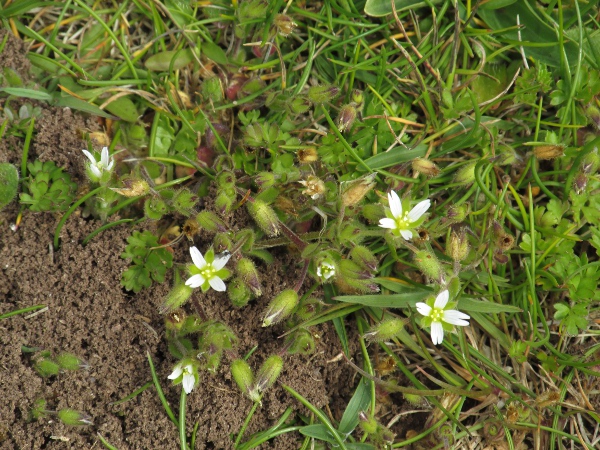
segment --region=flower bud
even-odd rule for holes
[[[256,176],[254,180],[256,184],[259,188],[264,190],[274,186],[276,182],[279,177],[271,172],[262,171],[264,172],[259,172]]]
[[[456,173],[453,181],[455,183],[467,186],[471,184],[475,181],[475,172],[476,162],[471,162],[458,169]]]
[[[283,366],[283,361],[281,357],[277,355],[272,355],[265,361],[257,373],[255,387],[261,394],[267,389],[273,385],[279,376]]]
[[[592,151],[588,153],[583,157],[581,162],[580,167],[581,172],[587,175],[591,175],[596,173],[600,164],[600,157],[598,154],[598,149],[596,146]]]
[[[150,188],[147,182],[143,180],[130,178],[125,178],[121,180],[124,187],[122,188],[109,188],[113,191],[117,193],[126,197],[133,197],[145,195],[149,192]]]
[[[376,183],[374,181],[376,174],[373,173],[352,181],[344,182],[342,185],[342,205],[346,207],[355,205],[361,201],[368,192],[370,192]]]
[[[495,246],[503,252],[509,250],[513,247],[514,243],[514,237],[505,231],[501,224],[494,220],[493,225],[493,230],[494,234]]]
[[[262,326],[266,327],[280,322],[289,316],[297,306],[299,301],[298,294],[294,289],[288,289],[279,293],[270,303],[264,314]]]
[[[351,245],[360,242],[364,237],[362,233],[364,228],[360,222],[354,220],[349,222],[339,231],[338,238],[339,242],[345,245]]]
[[[291,17],[285,14],[277,14],[274,19],[274,23],[276,27],[279,34],[285,37],[289,36],[298,25],[293,21]]]
[[[589,176],[582,172],[578,172],[575,176],[573,180],[573,187],[577,195],[579,195],[583,192],[584,192],[587,186],[589,180]]]
[[[370,329],[363,337],[365,339],[371,342],[383,342],[387,341],[396,336],[401,332],[405,324],[404,320],[396,318],[387,319],[377,324]]]
[[[230,300],[234,306],[240,308],[248,304],[248,303],[252,297],[252,293],[245,283],[240,278],[236,277],[232,281],[228,283],[227,292],[228,296]]]
[[[34,366],[35,369],[41,377],[48,377],[53,376],[58,374],[60,370],[60,365],[50,359],[43,358],[36,362]]]
[[[344,132],[350,130],[355,121],[357,117],[357,111],[355,107],[351,104],[343,105],[340,110],[337,121],[337,125],[340,132]]]
[[[30,412],[30,416],[31,420],[36,420],[40,418],[40,417],[44,417],[47,413],[46,409],[47,405],[47,401],[43,398],[39,398],[34,401],[34,404],[31,411]]]
[[[298,159],[301,164],[307,164],[318,160],[318,153],[315,147],[305,147],[307,148],[302,148],[298,150],[297,155]]]
[[[425,402],[424,401],[424,397],[420,395],[416,394],[412,394],[404,393],[403,396],[406,401],[412,405],[417,407],[419,406],[423,406]]]
[[[307,94],[308,98],[312,103],[317,104],[321,104],[333,100],[339,94],[340,90],[339,88],[331,85],[319,85],[310,87]]]
[[[434,177],[439,176],[440,170],[436,164],[429,160],[422,158],[415,158],[412,162],[412,167],[413,171],[421,173],[426,176],[430,177]]]
[[[431,252],[427,250],[420,250],[415,253],[414,258],[414,262],[424,275],[431,279],[441,282],[444,278],[444,273],[443,268],[441,264],[435,255]]]
[[[217,175],[216,180],[218,186],[224,189],[229,188],[235,188],[236,184],[236,177],[234,173],[228,170],[223,170]]]
[[[600,130],[600,109],[599,109],[595,106],[592,105],[587,107],[585,111],[585,115],[587,116],[589,123],[595,127],[596,127],[596,129]]]
[[[377,223],[383,217],[385,217],[385,210],[384,206],[380,203],[368,203],[363,206],[361,211],[363,216],[367,220],[372,223]]]
[[[239,3],[238,10],[240,21],[259,18],[264,18],[266,14],[268,8],[268,4],[267,0],[244,0]]]
[[[370,271],[365,269],[353,261],[346,259],[342,259],[339,263],[341,277],[347,281],[350,280],[369,280],[373,278],[373,276]]]
[[[539,160],[551,160],[563,155],[565,145],[555,144],[549,144],[547,145],[541,145],[533,147],[533,153],[535,157]]]
[[[352,104],[353,102],[355,106],[358,111],[362,111],[362,109],[364,105],[364,95],[363,91],[357,89],[353,89],[351,94],[351,98]]]
[[[254,376],[250,367],[247,362],[241,359],[239,359],[232,362],[230,369],[234,380],[242,392],[247,395],[249,394],[253,387],[254,381]]]
[[[286,341],[289,345],[288,349],[288,353],[293,354],[309,355],[313,353],[315,349],[315,341],[312,335],[308,330],[300,328],[295,332],[291,335],[290,335]]]
[[[231,251],[233,247],[233,244],[229,235],[225,232],[221,232],[216,234],[212,244],[214,248],[216,253],[221,253],[225,251]]]
[[[378,267],[378,261],[376,257],[367,247],[360,245],[356,245],[349,253],[350,258],[359,265],[363,268],[372,272],[376,272]]]
[[[260,200],[255,200],[252,202],[250,201],[246,202],[246,206],[249,213],[254,220],[261,229],[266,234],[271,237],[276,236],[280,233],[279,220],[274,210],[264,202]]]
[[[254,264],[250,259],[246,258],[241,258],[238,262],[236,266],[236,272],[240,278],[244,283],[252,292],[256,297],[262,295],[261,286],[259,278],[258,273]]]
[[[314,316],[318,312],[319,312],[321,308],[321,304],[319,300],[315,298],[308,298],[299,306],[295,313],[295,317],[297,317],[299,321],[305,321],[309,319]]]
[[[162,304],[159,308],[159,314],[165,314],[174,311],[179,308],[188,301],[191,296],[193,292],[193,288],[184,284],[179,284],[173,288],[164,300]]]
[[[57,415],[60,421],[67,425],[74,426],[93,425],[91,418],[87,415],[75,410],[66,408],[58,411]]]
[[[56,363],[60,366],[61,370],[62,369],[75,371],[81,368],[86,368],[89,366],[85,362],[76,356],[70,353],[64,352],[60,354],[55,358]]]
[[[513,147],[506,145],[501,145],[497,150],[495,159],[495,163],[500,166],[508,165],[512,165],[519,161],[520,159]]]
[[[217,232],[227,232],[227,227],[225,224],[217,215],[210,211],[204,210],[199,213],[196,217],[196,220],[199,226],[206,230],[214,233]]]
[[[457,262],[463,261],[468,256],[470,248],[469,244],[464,228],[463,228],[458,231],[452,230],[449,240],[446,247],[446,254],[450,257]]]
[[[464,203],[456,206],[451,206],[448,211],[446,218],[452,223],[459,223],[464,221],[470,211],[470,203]]]
[[[219,189],[217,195],[215,199],[215,206],[220,214],[225,214],[230,212],[234,202],[235,198],[235,191],[231,192],[231,190],[227,189]]]
[[[377,420],[373,417],[368,416],[365,412],[359,412],[359,425],[363,432],[370,435],[377,433],[378,425]]]

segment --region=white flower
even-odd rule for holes
[[[391,229],[394,234],[399,234],[406,240],[410,240],[413,235],[411,229],[417,227],[419,221],[429,208],[432,202],[429,199],[421,201],[409,212],[403,212],[402,203],[396,192],[392,191],[388,194],[390,213],[386,213],[387,218],[380,219],[379,226],[384,228]]]
[[[421,315],[425,316],[422,320],[422,325],[431,327],[431,337],[434,345],[438,345],[442,342],[444,334],[444,330],[451,331],[454,326],[468,326],[469,322],[470,316],[457,310],[444,308],[449,307],[453,307],[454,303],[448,304],[449,296],[449,290],[444,290],[438,294],[432,305],[421,302],[416,303],[417,310]],[[427,302],[432,303],[433,298]]]
[[[182,378],[181,382],[186,393],[186,394],[190,394],[195,386],[196,382],[196,378],[193,367],[190,363],[184,366],[181,362],[180,364],[176,365],[172,373],[168,377],[168,379],[175,380],[181,377]]]
[[[190,248],[190,252],[193,264],[187,267],[192,275],[185,283],[187,285],[193,288],[201,287],[204,293],[211,287],[217,291],[222,292],[226,290],[226,286],[223,280],[231,274],[229,270],[224,267],[229,260],[231,255],[228,251],[215,256],[213,249],[209,249],[204,257],[195,246]]]
[[[86,157],[90,160],[90,164],[88,166],[90,173],[91,178],[93,178],[93,181],[99,181],[104,173],[112,170],[114,164],[114,160],[110,157],[108,147],[103,147],[101,154],[100,161],[96,161],[95,157],[87,150],[82,150]]]
[[[331,263],[327,261],[322,261],[317,267],[316,272],[318,277],[326,281],[328,280],[335,275],[335,266]]]

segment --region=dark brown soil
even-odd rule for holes
[[[158,307],[170,288],[169,280],[134,295],[121,289],[120,278],[128,263],[119,257],[133,229],[123,226],[103,232],[84,247],[80,242],[102,224],[76,213],[70,217],[62,231],[60,251],[52,252],[52,238],[60,215],[25,211],[18,230],[11,230],[19,211],[16,201],[0,213],[0,314],[35,305],[46,305],[47,309],[38,314],[13,316],[0,322],[0,449],[76,449],[103,448],[98,433],[119,449],[164,449],[179,448],[178,430],[168,418],[153,386],[126,403],[113,405],[151,380],[148,355],[152,358],[168,400],[177,415],[181,386],[173,387],[167,377],[176,362],[167,350],[164,335],[164,317],[158,313]],[[281,327],[260,328],[261,313],[274,294],[295,283],[297,267],[293,257],[284,251],[271,266],[262,265],[264,295],[242,310],[234,309],[224,294],[210,291],[206,294],[196,293],[195,297],[207,316],[225,322],[236,332],[240,340],[238,352],[241,356],[258,346],[250,361],[255,368],[268,356],[282,350]],[[320,326],[317,352],[310,356],[286,356],[284,369],[279,381],[292,387],[319,408],[329,411],[339,420],[358,380],[342,358],[335,358],[342,350],[332,325]],[[199,422],[196,448],[232,449],[232,436],[236,435],[252,405],[232,382],[229,372],[230,359],[225,358],[219,373],[207,374],[188,398],[186,424],[190,435],[194,425]],[[85,185],[82,149],[86,147],[79,132],[98,128],[95,122],[67,109],[58,109],[39,104],[44,108],[42,117],[36,123],[36,134],[28,159],[52,160],[65,169],[81,187]],[[31,355],[22,351],[26,347],[58,352],[71,352],[88,362],[90,369],[63,373],[55,377],[43,378],[33,369]],[[309,414],[277,384],[265,395],[262,406],[253,417],[245,436],[272,426],[288,406]],[[71,408],[87,413],[93,422],[92,426],[68,427],[52,416],[30,421],[30,412],[35,400],[45,398],[49,410]],[[22,42],[11,37],[0,59],[0,71],[5,64],[26,75],[28,66]],[[22,137],[6,136],[0,142],[0,160],[20,164],[23,142]],[[282,435],[263,448],[297,449],[302,438],[298,433]],[[175,249],[175,262],[189,262],[188,243],[182,241]],[[231,226],[240,227],[246,219],[241,212],[230,219]],[[136,227],[156,232],[159,224],[147,222]],[[204,250],[208,244],[202,235],[195,243]],[[356,337],[349,328],[352,350],[356,350]],[[23,102],[12,99],[11,108]],[[390,409],[400,410],[398,403]]]

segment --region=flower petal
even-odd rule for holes
[[[396,193],[395,191],[391,191],[388,194],[389,205],[393,216],[396,218],[400,217],[402,214],[402,204],[400,199]]]
[[[90,152],[86,150],[82,150],[85,156],[89,159],[92,164],[92,166],[95,166],[96,162],[95,158],[93,156]]]
[[[190,394],[192,391],[194,387],[195,383],[195,377],[193,373],[188,373],[184,374],[182,382],[183,388],[186,393],[186,394]]]
[[[421,302],[417,302],[415,306],[416,306],[417,310],[421,315],[426,316],[430,316],[432,309],[430,306],[425,303]]]
[[[470,319],[470,316],[457,310],[446,310],[443,314],[443,321],[450,324],[458,326],[468,326],[469,324],[468,319]]]
[[[439,322],[432,322],[431,327],[431,336],[433,344],[436,345],[441,344],[443,340],[444,332],[442,324]]]
[[[428,198],[427,200],[422,201],[419,203],[409,212],[408,217],[409,222],[415,222],[420,219],[423,214],[430,208],[431,202]]]
[[[194,246],[190,248],[190,252],[192,260],[194,264],[197,268],[201,269],[206,268],[207,264],[204,258],[201,253],[197,248],[197,247]]]
[[[216,291],[222,292],[226,291],[226,286],[224,282],[219,277],[215,276],[208,280],[211,287]]]
[[[104,168],[108,168],[110,157],[108,147],[103,147],[101,153],[101,164]]]
[[[167,378],[173,380],[178,378],[183,372],[181,365],[176,365],[172,373]]]
[[[99,179],[102,175],[102,171],[97,167],[95,163],[89,165],[89,168],[94,176]]]
[[[213,268],[217,271],[223,268],[229,260],[231,257],[231,253],[227,251],[215,256],[215,258],[212,264]]]
[[[390,218],[381,218],[379,222],[379,226],[384,228],[391,229],[395,229],[397,228],[397,224],[395,220]]]
[[[412,231],[410,230],[402,229],[404,230],[399,230],[400,233],[402,237],[406,240],[411,240],[413,235]]]
[[[435,308],[440,309],[444,309],[444,308],[448,302],[449,298],[449,291],[446,289],[438,294],[435,300],[434,307]]]
[[[189,278],[185,283],[188,286],[195,288],[201,287],[205,282],[206,281],[204,277],[200,274],[196,274]]]

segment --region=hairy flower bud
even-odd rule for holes
[[[193,288],[184,284],[176,285],[167,296],[159,308],[159,314],[165,314],[174,311],[179,308],[188,301],[191,296],[193,292]]]
[[[264,172],[260,172],[256,175],[254,180],[257,186],[262,189],[267,189],[275,185],[276,182],[279,177],[271,172],[262,171]]]
[[[124,188],[109,188],[113,191],[117,193],[126,197],[133,197],[145,195],[149,192],[150,188],[147,182],[143,180],[130,178],[125,178],[121,180]]]
[[[357,245],[350,251],[349,255],[351,259],[365,269],[376,273],[378,265],[378,261],[374,254],[366,247],[361,245]]]
[[[293,21],[291,17],[285,14],[277,14],[274,19],[274,24],[276,27],[279,34],[285,37],[289,36],[298,25]]]
[[[217,232],[227,232],[227,227],[225,224],[217,215],[210,211],[204,210],[199,213],[196,217],[196,220],[199,226],[206,230],[214,233]]]
[[[420,250],[415,253],[414,258],[414,262],[424,275],[431,279],[435,280],[441,283],[444,278],[444,271],[442,265],[435,255],[431,252],[427,250]]]
[[[373,417],[369,416],[364,412],[359,412],[359,425],[362,431],[370,435],[377,433],[378,425],[377,420]]]
[[[302,148],[298,150],[297,155],[298,159],[301,164],[307,164],[318,160],[318,153],[316,147],[305,147],[307,148]]]
[[[352,104],[353,102],[355,106],[358,111],[362,111],[363,105],[364,107],[364,95],[363,91],[357,89],[353,89],[351,94],[351,98]]]
[[[451,223],[459,223],[464,221],[470,211],[470,203],[464,203],[456,206],[451,206],[448,211],[446,218]]]
[[[595,174],[600,166],[600,157],[598,154],[598,149],[596,146],[592,151],[588,153],[583,157],[581,161],[580,167],[580,171],[586,175],[590,175]]]
[[[246,202],[246,206],[249,213],[256,223],[268,236],[277,236],[280,232],[279,220],[274,210],[262,200],[255,200],[252,202]]]
[[[91,418],[87,415],[75,410],[66,408],[58,411],[57,415],[60,421],[67,425],[74,426],[93,425]]]
[[[283,361],[281,357],[277,355],[272,355],[265,361],[258,371],[256,377],[255,389],[256,389],[261,393],[273,385],[279,376],[283,366]]]
[[[585,113],[587,117],[590,124],[594,126],[597,130],[600,130],[600,109],[593,105],[591,105],[586,108]]]
[[[350,130],[355,121],[357,117],[357,111],[355,107],[351,104],[343,105],[340,110],[337,121],[337,125],[340,132],[344,132]]]
[[[38,373],[41,377],[48,377],[53,376],[58,374],[60,370],[60,365],[50,359],[43,358],[35,362],[34,368]]]
[[[377,223],[381,218],[385,216],[385,207],[380,203],[367,203],[362,208],[362,216],[370,222],[373,223]]]
[[[230,300],[234,306],[240,308],[248,304],[248,303],[252,297],[252,292],[240,277],[235,277],[228,285],[227,293]]]
[[[263,321],[262,326],[265,327],[278,323],[287,318],[291,314],[298,304],[299,299],[296,291],[292,289],[288,289],[279,293],[269,304],[263,316]]]
[[[373,326],[363,337],[365,339],[372,342],[384,342],[398,335],[402,330],[406,322],[402,319],[396,318],[390,318],[392,319],[387,319]]]
[[[261,286],[257,270],[254,264],[250,259],[246,258],[241,258],[238,262],[236,266],[236,272],[240,278],[244,283],[253,293],[256,297],[262,295]]]
[[[310,87],[307,94],[308,99],[315,104],[321,104],[332,100],[339,94],[340,90],[339,88],[334,86],[328,85],[319,85]]]
[[[419,172],[426,176],[430,177],[434,177],[439,176],[440,170],[436,164],[429,160],[422,158],[415,158],[412,162],[412,167],[413,171]]]
[[[463,261],[468,256],[470,248],[464,227],[459,230],[454,230],[451,232],[449,240],[446,247],[446,254],[450,257],[457,262]]]
[[[376,183],[374,181],[377,174],[373,173],[355,180],[342,183],[342,194],[341,199],[343,207],[353,206],[360,202],[368,192],[370,192]]]
[[[70,370],[74,371],[79,369],[88,367],[87,363],[86,363],[77,356],[66,352],[59,354],[55,359],[56,363],[60,366],[61,369]]]
[[[293,354],[299,354],[306,355],[311,354],[314,352],[316,344],[311,332],[305,329],[301,328],[289,336],[286,340],[289,346],[288,349],[288,353]]]
[[[545,145],[538,145],[533,148],[533,153],[535,157],[539,160],[551,160],[563,155],[564,150],[565,146],[560,144],[547,144]]]
[[[231,373],[234,380],[242,392],[249,397],[252,401],[257,402],[260,400],[260,396],[258,392],[253,392],[254,380],[254,376],[250,367],[247,362],[241,359],[233,361],[230,367]]]
[[[217,76],[213,76],[204,80],[201,85],[201,93],[204,98],[216,103],[219,102],[223,99],[224,95],[223,87],[220,78]]]
[[[456,173],[453,181],[455,183],[467,186],[471,184],[475,181],[475,172],[476,162],[471,162],[458,169]]]
[[[225,214],[230,212],[232,207],[235,200],[235,191],[232,189],[219,189],[217,195],[215,199],[215,206],[221,214]]]

